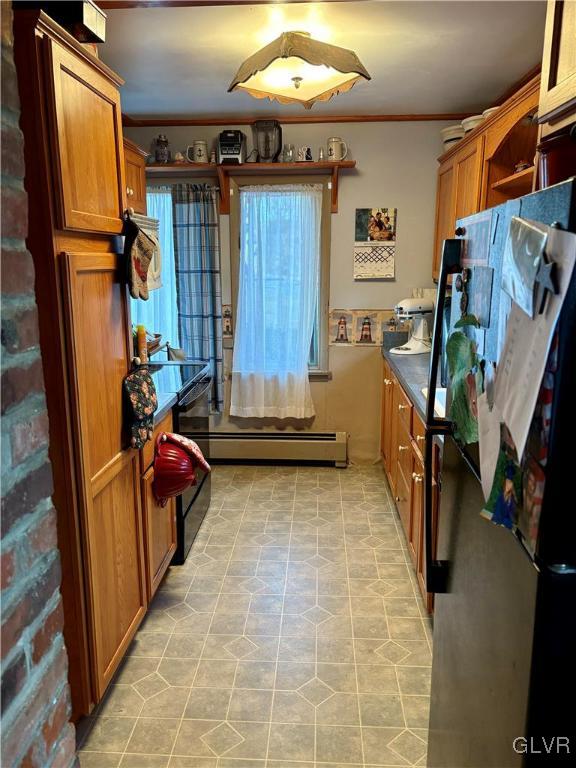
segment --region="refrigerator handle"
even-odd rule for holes
[[[434,411],[437,384],[438,368],[442,344],[442,324],[447,285],[449,275],[462,271],[461,258],[463,239],[446,239],[443,244],[443,249],[433,324],[433,331],[428,383],[428,391],[426,411],[426,424],[430,426],[443,423],[443,420],[438,420]]]
[[[436,394],[439,361],[442,343],[442,320],[448,279],[448,275],[460,272],[462,268],[461,261],[463,241],[459,239],[448,239],[444,241],[433,326],[432,347],[431,351],[426,412],[426,437],[424,459],[425,491],[425,545],[426,567],[426,589],[432,593],[442,593],[447,592],[448,562],[434,560],[433,553],[433,435],[448,434],[451,430],[450,420],[436,418],[434,409]]]

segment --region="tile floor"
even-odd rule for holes
[[[170,569],[107,696],[93,716],[83,723],[80,757],[81,768],[342,768],[369,766],[425,766],[432,638],[400,527],[382,470],[378,466],[349,468],[215,467],[212,506],[185,566]]]

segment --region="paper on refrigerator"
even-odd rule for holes
[[[548,259],[556,264],[558,288],[558,294],[549,296],[544,312],[531,319],[513,302],[507,325],[504,346],[499,360],[495,386],[494,404],[512,435],[519,458],[523,455],[544,372],[554,330],[572,274],[576,257],[576,235],[548,227],[548,236],[546,251]]]
[[[501,433],[500,426],[502,419],[499,408],[495,405],[490,409],[487,392],[483,392],[477,399],[480,466],[481,483],[485,500],[487,501],[492,489],[496,467],[500,450]]]

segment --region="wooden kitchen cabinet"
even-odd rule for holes
[[[537,110],[540,79],[535,77],[513,95],[493,114],[440,157],[438,171],[432,277],[438,281],[444,240],[455,236],[456,221],[487,208],[528,193],[532,188],[537,138],[537,126],[531,118]],[[528,163],[531,167],[516,171],[519,163]]]
[[[69,372],[73,397],[74,441],[77,452],[86,562],[88,598],[87,602],[91,627],[92,661],[96,698],[101,698],[144,615],[147,605],[140,492],[139,452],[123,447],[122,379],[130,368],[131,336],[128,320],[126,287],[120,279],[119,257],[111,253],[64,253],[63,260],[66,300],[65,304],[70,358]]]
[[[125,171],[126,195],[127,207],[131,207],[137,213],[146,215],[147,211],[146,198],[146,172],[145,174],[147,152],[128,139],[124,137],[124,153]]]
[[[392,429],[392,413],[394,394],[395,379],[387,362],[384,359],[383,364],[382,412],[381,423],[381,453],[383,466],[388,476],[391,475],[392,458],[391,454],[393,438]]]
[[[544,134],[553,132],[576,120],[576,2],[559,0],[548,0],[539,102],[538,123],[543,124]]]
[[[123,155],[120,98],[117,84],[87,61],[82,60],[72,50],[49,38],[45,40],[51,67],[50,89],[52,98],[49,103],[54,128],[52,136],[57,184],[57,193],[60,227],[64,229],[119,234],[122,229],[122,216],[125,208]]]
[[[152,599],[171,561],[176,548],[176,498],[170,498],[164,508],[157,501],[153,493],[154,471],[153,463],[156,438],[162,432],[173,432],[173,421],[172,412],[168,411],[162,419],[155,425],[153,439],[147,442],[140,452],[140,463],[142,475],[141,483],[142,493],[147,587],[148,601]]]
[[[444,240],[453,237],[455,221],[454,212],[454,162],[452,156],[448,160],[441,162],[438,172],[436,208],[436,220],[432,271],[433,279],[438,280],[440,271],[443,244]]]
[[[154,467],[150,466],[142,478],[142,493],[145,535],[146,555],[146,573],[148,600],[152,599],[171,561],[176,549],[176,503],[175,498],[170,498],[164,508],[159,504],[153,493]]]
[[[415,568],[420,589],[428,610],[433,611],[433,596],[427,592],[425,566],[424,475],[424,456],[425,428],[424,423],[386,360],[383,361],[383,397],[381,433],[382,437],[381,451],[383,464],[404,532],[410,556]],[[433,469],[433,531],[436,525],[438,500],[437,493],[438,454],[435,446]]]
[[[122,380],[130,368],[131,338],[127,290],[112,235],[121,232],[124,206],[124,169],[119,88],[124,82],[84,46],[39,9],[19,7],[14,9],[14,49],[21,107],[20,124],[24,135],[25,183],[32,220],[26,243],[34,261],[40,340],[50,431],[49,452],[54,483],[53,503],[57,514],[58,547],[61,555],[64,626],[73,721],[89,714],[102,697],[146,610],[147,600],[139,456],[123,439]]]

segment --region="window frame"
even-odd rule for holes
[[[236,316],[239,281],[240,251],[240,191],[243,186],[322,184],[322,197],[320,259],[320,273],[318,305],[318,366],[309,367],[309,379],[314,380],[328,380],[332,378],[329,368],[328,330],[331,224],[331,177],[323,175],[319,176],[304,175],[252,176],[247,175],[240,178],[230,178],[230,214],[229,218],[230,240],[230,255],[233,327],[236,327]]]

